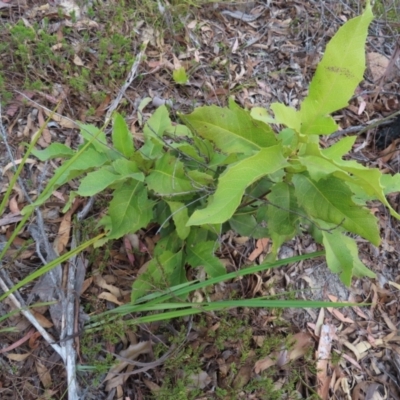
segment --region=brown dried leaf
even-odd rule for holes
[[[98,295],[99,300],[100,299],[103,299],[118,305],[123,305],[124,303],[118,300],[112,293],[107,292],[103,292]]]
[[[8,358],[13,361],[23,361],[31,355],[31,352],[29,352],[27,353],[19,354],[15,353],[11,353],[6,355],[7,357]]]
[[[66,117],[56,114],[51,111],[44,109],[43,110],[47,117],[50,117],[51,115],[51,119],[59,123],[61,127],[66,128],[73,129],[77,127],[77,124],[72,120]]]
[[[191,374],[188,378],[191,382],[188,386],[188,388],[193,389],[204,389],[211,381],[211,379],[209,375],[204,371],[200,371],[199,373],[195,374]]]
[[[385,56],[379,53],[375,52],[369,52],[367,55],[367,61],[373,78],[376,83],[384,74],[389,64],[389,59]]]
[[[20,214],[20,210],[18,206],[17,197],[18,196],[13,196],[10,200],[8,206],[12,214],[16,214],[16,215]]]
[[[257,240],[256,247],[256,249],[248,256],[249,261],[253,261],[260,255],[267,250],[269,242],[269,240],[268,238],[265,238]]]
[[[117,298],[121,298],[123,295],[122,291],[118,288],[115,286],[107,284],[107,283],[104,279],[104,278],[99,275],[95,275],[94,278],[94,283],[98,286],[109,291],[110,292]]]
[[[109,391],[118,386],[123,384],[128,377],[128,375],[121,375],[120,372],[126,368],[130,364],[122,359],[118,359],[119,362],[111,368],[104,381],[108,381],[106,387],[106,391]],[[135,360],[139,355],[149,353],[152,351],[151,341],[138,342],[140,343],[130,345],[126,350],[122,350],[119,355],[123,358],[130,360]]]
[[[59,227],[58,234],[54,242],[54,246],[59,255],[61,255],[65,250],[67,245],[68,245],[70,237],[71,223],[72,210],[69,210],[64,216],[61,222]]]
[[[80,66],[84,66],[84,64],[81,58],[77,55],[75,55],[73,61],[75,65]]]
[[[46,127],[44,127],[42,131],[41,137],[39,138],[38,143],[42,148],[44,148],[48,147],[51,143],[51,135],[49,129]],[[39,108],[38,117],[39,126],[41,127],[45,126],[46,123],[46,122],[43,116],[43,112],[41,108]]]
[[[38,348],[40,344],[38,340],[41,336],[42,335],[38,332],[35,332],[31,337],[30,335],[29,341],[28,343],[30,348],[34,350]]]
[[[51,375],[50,374],[47,368],[38,360],[36,362],[36,368],[41,382],[44,387],[47,388],[51,387],[52,383]]]
[[[145,384],[151,391],[154,394],[160,391],[161,389],[161,387],[155,383],[149,380],[144,378],[143,381]]]

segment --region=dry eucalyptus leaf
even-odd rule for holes
[[[367,59],[370,70],[374,80],[376,82],[384,75],[387,68],[389,64],[389,59],[385,56],[379,53],[375,52],[369,52],[371,53],[367,53]]]
[[[12,360],[13,361],[23,361],[31,355],[31,352],[27,352],[29,353],[18,354],[14,353],[10,353],[6,355],[8,359]]]

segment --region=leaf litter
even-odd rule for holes
[[[372,304],[358,309],[327,309],[319,316],[312,310],[284,310],[281,315],[275,310],[232,310],[222,317],[213,313],[190,321],[189,328],[176,346],[173,339],[189,321],[171,321],[166,324],[142,324],[136,333],[121,332],[116,345],[94,334],[91,344],[130,360],[140,357],[140,363],[152,365],[145,373],[134,373],[142,367],[127,364],[115,358],[117,367],[109,367],[107,386],[92,383],[87,398],[149,398],[151,392],[157,397],[172,382],[184,381],[188,398],[216,398],[216,388],[236,390],[237,398],[268,398],[263,389],[250,384],[264,377],[263,372],[270,369],[274,390],[284,388],[298,370],[302,372],[296,383],[296,391],[306,399],[316,393],[323,399],[338,398],[348,399],[399,398],[400,352],[398,329],[398,225],[380,205],[374,211],[380,216],[383,242],[380,249],[359,240],[364,262],[378,274],[377,280],[356,279],[349,291],[325,267],[315,262],[299,264],[216,286],[212,294],[198,293],[220,299],[232,296],[278,295],[290,290],[305,298],[358,301]],[[223,105],[231,94],[244,107],[264,106],[278,100],[295,108],[301,101],[326,43],[340,25],[359,12],[344,2],[291,2],[275,1],[257,5],[252,2],[234,5],[224,3],[206,4],[189,12],[181,33],[172,26],[161,35],[145,20],[127,22],[122,33],[137,31],[136,46],[147,40],[146,58],[140,64],[141,82],[136,79],[122,93],[123,76],[108,86],[98,78],[87,81],[84,90],[53,67],[48,72],[35,64],[30,72],[35,78],[58,84],[49,89],[15,92],[3,110],[2,119],[10,145],[14,146],[16,164],[22,153],[21,139],[30,139],[44,122],[44,116],[52,118],[39,145],[43,150],[52,142],[64,143],[73,148],[80,144],[74,119],[101,125],[113,99],[121,93],[120,110],[124,110],[132,131],[140,131],[141,120],[149,115],[158,102],[170,102],[174,111],[191,111],[192,107],[204,104]],[[397,10],[388,9],[372,25],[367,47],[368,70],[349,107],[334,116],[342,131],[355,126],[363,126],[374,119],[384,117],[398,110],[399,69],[394,27],[384,17]],[[111,247],[107,259],[100,253],[86,254],[83,262],[89,265],[84,288],[78,295],[82,304],[97,312],[125,303],[137,271],[146,263],[158,238],[151,229],[137,232],[138,251],[132,259],[132,247],[116,243]],[[53,396],[61,398],[65,383],[60,362],[38,337],[27,348],[22,342],[14,356],[14,371],[3,358],[1,365],[5,372],[0,381],[0,391],[6,399],[17,389],[26,399]],[[86,18],[74,2],[65,2],[61,15],[55,5],[37,1],[17,9],[13,1],[0,3],[0,13],[12,24],[22,21],[28,28],[46,18],[50,19],[49,31],[57,34],[60,39],[52,51],[58,52],[63,38],[69,43],[83,41],[82,31],[92,35],[106,29],[105,21],[98,16]],[[228,269],[234,270],[264,258],[269,241],[261,239],[255,243],[249,236],[224,239],[219,255]],[[62,190],[57,201],[48,201],[45,220],[46,234],[62,253],[68,246],[73,223],[71,215],[61,217],[60,210],[68,198],[68,191]],[[391,172],[399,172],[399,158],[395,141],[385,145],[385,157],[375,151],[375,137],[380,128],[376,128],[366,137],[358,136],[355,147],[365,143],[363,150],[350,154],[355,159]],[[19,281],[39,265],[28,230],[18,236],[7,256],[15,260],[9,271],[14,281]],[[23,179],[31,194],[50,176],[52,168],[33,160],[24,170]],[[19,194],[9,205],[9,213],[1,216],[4,223],[0,228],[2,241],[8,238],[27,200]],[[95,58],[91,52],[76,46],[71,60],[77,68],[95,70]],[[282,256],[310,251],[313,245],[307,236],[294,240],[282,250]],[[17,343],[31,328],[20,315],[12,323],[22,328],[19,334],[2,334],[3,347]],[[9,77],[7,90],[21,89],[24,80],[14,71],[5,69],[5,75]],[[6,156],[1,158],[2,184],[7,186],[12,164]],[[188,73],[187,82],[177,86],[171,75],[178,65]],[[224,337],[223,332],[236,318],[246,322],[230,337]],[[36,317],[47,329],[61,321],[50,322],[47,307]],[[185,370],[186,358],[197,354],[197,368],[193,372]],[[155,346],[162,346],[167,357],[157,364]],[[86,362],[105,361],[100,350],[91,361],[84,353],[79,355]],[[280,339],[273,347],[266,346],[274,335]],[[398,211],[398,195],[388,200]],[[76,14],[76,21],[66,16],[71,8]],[[51,110],[60,102],[58,113],[52,115]],[[105,89],[107,94],[96,99],[96,94]],[[151,99],[140,109],[141,101],[146,98]],[[6,149],[1,142],[0,153],[6,155]],[[179,365],[172,363],[184,353]],[[282,344],[291,337],[291,346]],[[94,209],[93,214],[101,214],[102,209]],[[64,34],[62,26],[72,29]],[[168,21],[167,10],[161,16]],[[21,378],[31,377],[26,384]],[[118,352],[116,346],[124,347]]]

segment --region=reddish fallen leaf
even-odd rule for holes
[[[24,343],[30,339],[30,337],[34,335],[35,331],[35,330],[33,327],[25,336],[16,342],[9,346],[0,350],[0,354],[11,351],[12,350],[20,346]]]
[[[95,112],[95,116],[98,117],[102,117],[107,109],[111,100],[111,96],[108,94],[107,94],[102,102],[96,110]]]
[[[40,344],[38,340],[41,336],[42,335],[38,332],[35,332],[29,339],[29,347],[33,350],[37,349],[38,348]]]
[[[126,252],[130,266],[134,266],[135,257],[134,256],[134,251],[130,238],[125,235],[123,240],[125,248],[126,248]]]
[[[10,200],[8,206],[12,214],[20,214],[20,210],[18,205],[17,198],[19,196],[13,196]]]
[[[249,261],[253,261],[260,255],[264,252],[266,252],[268,247],[269,241],[269,239],[268,238],[265,238],[257,240],[256,247],[254,251],[248,256]]]

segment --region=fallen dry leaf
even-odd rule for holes
[[[48,388],[52,385],[52,381],[51,376],[48,369],[38,360],[36,362],[36,369],[38,373],[40,381],[44,387],[44,388]]]
[[[189,375],[188,378],[191,382],[188,386],[188,388],[193,389],[204,389],[211,381],[211,379],[209,375],[204,371],[200,371],[199,373]]]
[[[72,129],[77,128],[77,123],[72,120],[66,117],[56,114],[51,111],[44,109],[43,110],[47,117],[51,117],[52,120],[55,121],[60,124],[61,127],[66,128]]]
[[[389,64],[389,59],[385,56],[379,53],[375,52],[370,52],[368,53],[367,54],[367,61],[373,78],[376,83],[384,74]]]
[[[65,250],[69,242],[70,238],[71,225],[71,221],[73,210],[69,210],[63,217],[58,230],[58,234],[55,240],[53,245],[59,255],[61,255]]]
[[[253,261],[260,255],[264,252],[266,252],[268,247],[269,241],[269,239],[268,238],[265,238],[257,240],[256,247],[254,251],[248,256],[249,261]]]
[[[35,317],[39,323],[43,328],[49,328],[53,327],[53,323],[50,321],[40,313],[35,310],[31,310],[31,312]]]
[[[152,351],[152,346],[150,341],[144,341],[136,344],[131,344],[126,350],[122,350],[119,355],[123,358],[128,360],[126,361],[122,359],[118,359],[118,363],[113,366],[108,373],[104,381],[107,381],[106,390],[107,392],[118,386],[123,384],[128,377],[128,375],[124,375],[119,373],[123,370],[128,366],[134,367],[127,362],[127,361],[131,360],[135,360],[139,355],[149,353]]]
[[[27,352],[29,353],[16,354],[18,353],[11,353],[6,355],[8,359],[12,360],[13,361],[23,361],[31,355],[31,352]]]
[[[98,295],[99,300],[100,299],[102,299],[118,305],[123,305],[124,303],[118,300],[116,296],[111,293],[107,292],[103,292]]]

